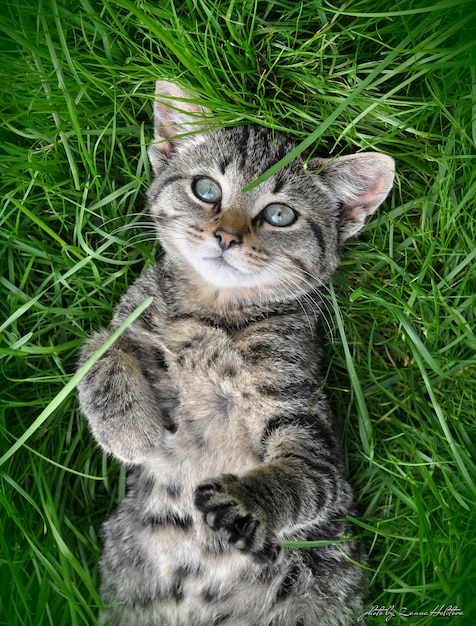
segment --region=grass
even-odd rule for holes
[[[368,606],[394,607],[395,613],[430,612],[439,606],[458,606],[465,615],[445,618],[428,615],[392,618],[391,623],[471,625],[476,617],[475,316],[476,286],[475,148],[476,134],[476,11],[471,1],[357,0],[351,3],[242,0],[133,1],[129,0],[6,0],[0,7],[1,82],[0,149],[2,204],[0,219],[0,366],[1,370],[0,425],[0,625],[95,625],[101,523],[126,489],[124,471],[98,451],[78,411],[73,385],[77,350],[91,330],[108,323],[115,302],[157,252],[144,222],[145,191],[151,177],[145,149],[151,136],[151,100],[155,78],[178,78],[212,109],[217,123],[231,125],[253,122],[288,131],[321,154],[374,149],[392,154],[398,163],[395,191],[361,238],[351,243],[330,289],[326,355],[328,388],[342,428],[350,473],[361,509],[355,524],[369,547],[372,582]],[[367,623],[384,623],[385,617],[373,617]]]

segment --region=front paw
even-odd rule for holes
[[[247,497],[245,486],[240,483],[240,479],[231,475],[227,475],[208,483],[201,484],[195,491],[194,498],[195,507],[203,513],[205,523],[214,530],[223,532],[227,536],[228,542],[237,549],[251,553],[255,561],[261,564],[271,564],[276,560],[280,551],[280,547],[267,528],[263,513],[252,509],[256,509]]]

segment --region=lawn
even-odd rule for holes
[[[0,170],[1,176],[0,253],[0,625],[94,626],[99,602],[97,562],[101,548],[101,523],[125,491],[125,471],[98,450],[79,411],[74,386],[78,349],[92,330],[107,324],[119,297],[158,253],[145,209],[145,193],[151,176],[146,151],[151,138],[153,83],[157,78],[178,79],[213,111],[216,124],[257,124],[290,132],[316,153],[335,155],[374,149],[394,155],[398,169],[394,190],[362,236],[350,243],[327,295],[327,313],[320,323],[325,339],[327,388],[343,433],[349,472],[360,505],[355,525],[370,550],[369,625],[385,623],[382,607],[394,613],[391,623],[463,625],[476,623],[476,270],[476,167],[476,8],[473,0],[326,1],[264,0],[3,0],[0,9]]]

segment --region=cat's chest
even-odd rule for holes
[[[173,428],[167,436],[165,449],[169,464],[182,467],[184,474],[193,469],[195,476],[198,466],[204,477],[224,472],[241,472],[255,466],[259,461],[262,434],[275,402],[264,396],[260,390],[270,376],[275,375],[254,355],[251,359],[248,350],[249,338],[244,339],[240,333],[233,334],[222,329],[192,320],[171,321],[161,333],[149,339],[162,348],[167,367],[157,372],[157,386],[160,396],[167,399],[169,415]]]
[[[260,404],[257,383],[259,378],[256,365],[250,363],[240,348],[240,344],[221,329],[197,325],[193,328],[182,329],[182,337],[176,348],[175,357],[169,360],[168,382],[176,396],[176,404],[172,416],[177,426],[177,432],[170,438],[176,453],[182,453],[189,459],[197,454],[201,463],[208,454],[212,463],[217,463],[220,456],[221,471],[236,471],[235,464],[246,464],[256,461],[256,441],[260,425],[256,420],[256,410]]]

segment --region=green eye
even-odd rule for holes
[[[195,179],[192,185],[192,189],[195,195],[201,200],[208,203],[214,204],[220,201],[222,197],[222,192],[220,186],[210,178],[206,177],[202,177]]]
[[[298,213],[286,205],[280,204],[270,204],[263,210],[262,214],[265,221],[274,226],[279,227],[285,227],[291,225],[298,219]]]

